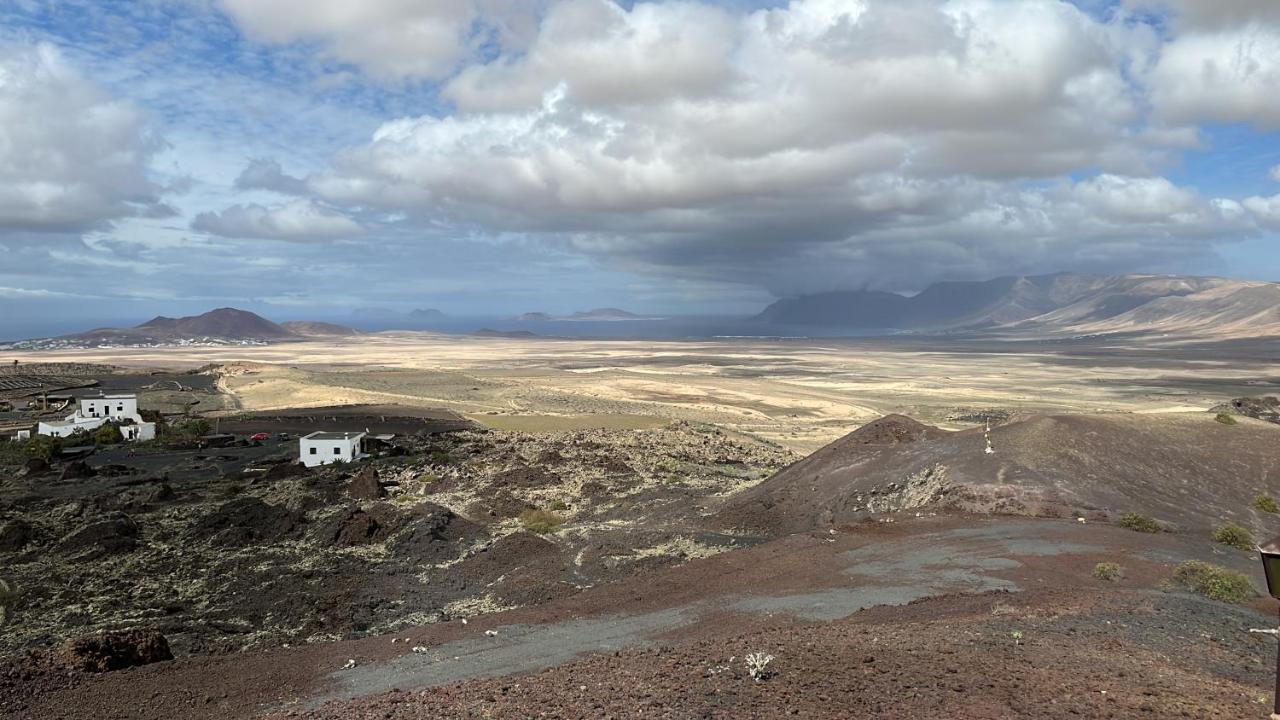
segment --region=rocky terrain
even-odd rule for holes
[[[1279,532],[1275,403],[1267,398],[1220,395],[1194,412],[1028,413],[1014,403],[951,404],[945,417],[961,431],[895,414],[865,424],[803,457],[739,430],[690,420],[604,429],[602,417],[585,413],[532,415],[476,414],[385,404],[237,409],[212,418],[227,433],[267,433],[268,441],[202,449],[178,443],[99,450],[83,460],[29,464],[8,452],[0,481],[0,717],[87,719],[109,712],[136,718],[431,717],[914,718],[943,707],[956,718],[1077,717],[1250,717],[1269,697],[1275,639],[1247,632],[1274,623],[1252,543]],[[199,396],[214,392],[238,403],[274,383],[360,391],[384,402],[414,392],[511,408],[496,376],[329,365],[298,368],[244,362],[189,376],[110,372],[93,378],[101,384]],[[374,460],[308,470],[296,464],[296,436],[321,425],[399,434]],[[705,411],[710,395],[667,390],[649,402]],[[535,432],[484,429],[473,419],[537,421]],[[782,414],[758,396],[735,394],[736,401]],[[639,370],[626,379],[658,387]]]
[[[756,487],[730,499],[720,515],[727,526],[795,532],[849,523],[880,513],[943,507],[967,512],[1032,515],[1114,521],[1130,511],[1150,516],[1172,527],[1206,536],[1218,525],[1230,521],[1256,530],[1260,538],[1280,532],[1276,515],[1254,507],[1257,495],[1276,492],[1275,478],[1280,475],[1280,426],[1244,417],[1228,425],[1218,421],[1212,413],[1166,415],[1032,416],[994,426],[988,436],[982,428],[950,433],[897,415],[877,420],[805,458]]]
[[[790,453],[731,438],[713,428],[682,425],[640,432],[594,431],[548,435],[471,431],[404,440],[395,456],[353,467],[308,470],[291,462],[296,445],[250,458],[238,447],[176,455],[148,449],[123,462],[82,466],[80,471],[7,468],[0,491],[0,575],[17,593],[0,635],[3,650],[48,646],[98,630],[137,626],[159,629],[178,656],[328,640],[544,602],[636,571],[720,553],[744,541],[731,533],[706,531],[699,520],[708,502],[758,482],[792,459]]]

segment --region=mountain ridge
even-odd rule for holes
[[[913,296],[877,291],[837,291],[779,299],[754,318],[769,324],[872,328],[947,333],[974,331],[1052,336],[1105,334],[1126,332],[1201,335],[1211,337],[1280,336],[1280,283],[1220,278],[1141,274],[1109,275],[1060,273],[1036,276],[1008,276],[982,281],[956,281],[936,283]]]

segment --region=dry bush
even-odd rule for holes
[[[551,511],[539,509],[527,509],[520,514],[519,519],[526,529],[536,533],[543,534],[554,532],[565,522],[564,518]]]
[[[1229,603],[1243,603],[1255,597],[1256,593],[1252,585],[1245,575],[1222,567],[1199,561],[1185,561],[1175,570],[1174,579],[1184,586],[1208,598]]]
[[[1253,535],[1249,530],[1234,523],[1227,523],[1215,531],[1212,536],[1215,541],[1242,550],[1252,550],[1255,545]]]

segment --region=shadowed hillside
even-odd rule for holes
[[[1212,278],[1143,275],[1103,276],[1061,273],[1041,276],[1006,277],[980,282],[947,282],[934,284],[912,297],[877,291],[831,292],[779,300],[764,310],[756,319],[780,325],[891,328],[926,332],[984,330],[1048,336],[1127,332],[1138,332],[1219,337],[1280,335],[1280,284]]]
[[[1230,520],[1268,533],[1280,530],[1280,521],[1251,507],[1255,497],[1271,488],[1280,469],[1280,427],[1251,419],[1229,426],[1214,421],[1213,415],[1036,416],[992,429],[993,453],[987,453],[983,429],[950,433],[895,415],[875,421],[788,467],[760,485],[729,501],[719,515],[724,523],[760,531],[795,532],[852,522],[876,513],[931,507],[977,512],[1116,519],[1127,512],[1139,512],[1187,531],[1206,534],[1216,525]]]

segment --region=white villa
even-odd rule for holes
[[[352,462],[365,456],[362,445],[367,433],[363,432],[315,432],[300,438],[299,444],[300,460],[307,468],[339,462]]]
[[[137,396],[133,394],[100,395],[80,398],[76,410],[63,421],[40,422],[36,433],[56,437],[68,437],[81,429],[90,433],[108,422],[131,424],[120,424],[119,428],[126,441],[155,439],[156,433],[156,423],[144,422],[137,409]]]

